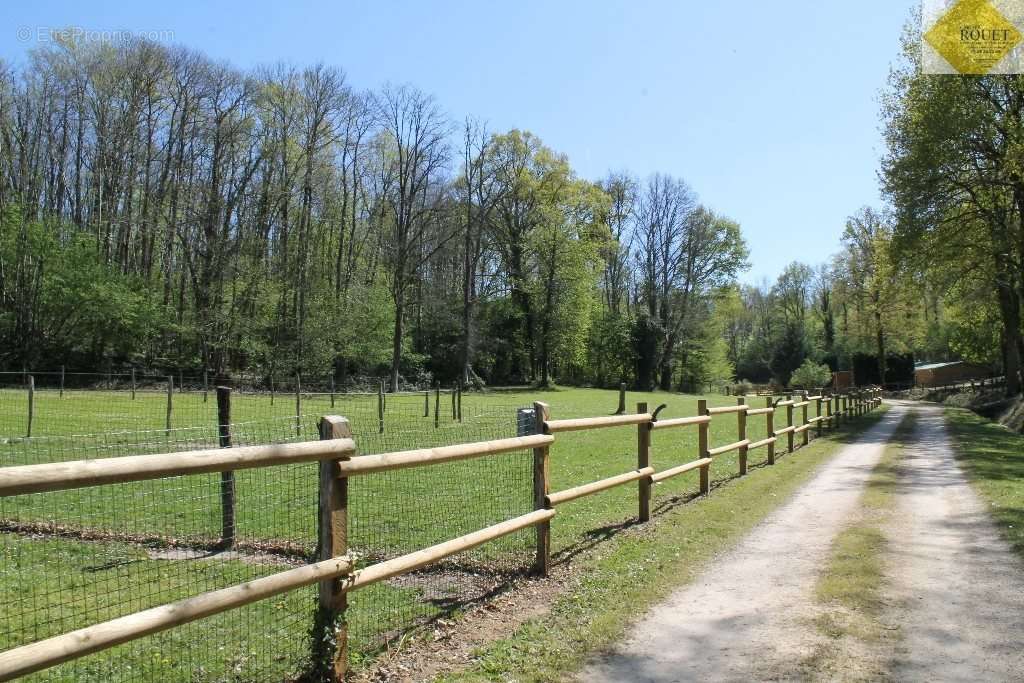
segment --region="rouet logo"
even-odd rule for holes
[[[989,0],[959,0],[923,33],[924,41],[930,46],[957,72],[964,74],[985,75],[994,69],[1024,38],[1014,23],[1009,19]],[[925,72],[934,72],[929,66],[926,52],[925,57]]]

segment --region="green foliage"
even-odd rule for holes
[[[827,386],[831,383],[832,377],[832,370],[826,365],[817,363],[807,358],[793,373],[790,378],[790,386],[807,389]]]
[[[142,355],[150,341],[171,329],[164,319],[162,307],[150,300],[142,281],[137,277],[121,273],[96,258],[97,242],[93,236],[65,229],[59,224],[23,219],[17,211],[5,212],[0,222],[0,361],[8,365],[35,367],[58,359],[73,360],[90,357],[98,349],[105,355],[126,358]]]
[[[88,41],[41,46],[24,66],[0,71],[0,206],[6,207],[0,235],[0,369],[124,369],[128,365],[189,372],[237,373],[280,379],[302,373],[305,385],[387,372],[396,384],[477,378],[489,384],[657,381],[665,388],[704,382],[731,372],[707,314],[716,290],[734,283],[749,255],[739,224],[702,205],[684,180],[656,174],[644,183],[621,172],[598,184],[580,178],[567,158],[527,130],[490,131],[472,120],[455,127],[435,98],[410,84],[363,93],[348,86],[343,71],[323,64],[299,69],[282,65],[250,71],[143,40],[118,45]],[[67,148],[69,124],[77,131],[74,155]],[[25,221],[10,207],[23,206]]]
[[[595,320],[591,327],[586,349],[587,355],[587,365],[590,370],[589,380],[598,387],[609,387],[620,382],[627,381],[632,375],[635,363],[635,355],[631,338],[632,320],[624,315],[605,310]]]
[[[776,340],[771,365],[773,375],[781,384],[788,385],[791,380],[791,376],[805,361],[809,353],[806,332],[802,325],[790,324],[782,327],[782,335]]]
[[[977,314],[953,303],[959,314],[952,342],[959,351],[976,358],[999,357],[1005,368],[1008,394],[1019,392],[1022,339],[1021,305],[1024,298],[1024,240],[1021,233],[1024,222],[1024,179],[1020,156],[1024,145],[1024,111],[1019,105],[1024,92],[1024,81],[1017,75],[992,75],[973,78],[938,78],[921,72],[917,29],[909,28],[904,38],[904,60],[892,71],[889,89],[882,98],[882,114],[888,148],[882,167],[883,187],[895,212],[893,259],[918,271],[941,297],[956,289],[980,291],[979,302],[998,311],[1000,330],[993,329],[994,316],[986,312]],[[999,351],[984,353],[984,346],[998,338]]]

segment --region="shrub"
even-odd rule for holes
[[[829,385],[832,379],[832,374],[831,370],[827,365],[817,363],[810,359],[806,359],[792,374],[790,380],[790,386],[797,388],[804,388],[823,387]]]
[[[740,379],[737,383],[733,385],[732,390],[733,395],[741,396],[754,393],[754,385],[747,380]]]

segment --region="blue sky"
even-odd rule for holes
[[[822,262],[836,250],[845,218],[863,204],[878,204],[877,161],[883,149],[878,127],[877,96],[899,51],[899,37],[914,0],[742,2],[518,0],[514,2],[402,0],[299,2],[256,0],[238,3],[183,0],[149,3],[60,1],[7,3],[0,32],[0,57],[21,62],[38,29],[74,26],[93,31],[167,31],[174,40],[241,67],[282,61],[302,65],[319,61],[344,67],[353,86],[366,89],[388,82],[410,82],[431,93],[456,120],[470,114],[488,122],[490,129],[527,128],[568,157],[581,176],[597,180],[609,170],[628,170],[641,178],[658,171],[686,178],[705,204],[740,221],[751,248],[752,267],[744,280],[773,279],[788,261]]]

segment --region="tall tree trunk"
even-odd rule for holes
[[[396,283],[394,299],[395,303],[395,318],[393,338],[393,351],[391,369],[391,385],[390,390],[397,393],[399,385],[399,375],[404,328],[403,327],[403,320],[405,304],[405,298],[404,283]]]
[[[876,310],[875,314],[876,324],[876,347],[879,376],[879,381],[880,385],[884,386],[886,382],[886,376],[887,366],[884,333],[881,321],[881,314]]]
[[[473,321],[475,292],[475,264],[472,254],[473,248],[472,229],[472,209],[467,206],[467,226],[464,244],[463,267],[463,296],[461,354],[461,374],[463,386],[470,384],[473,338]]]
[[[1006,392],[1008,396],[1015,396],[1021,392],[1020,368],[1021,364],[1020,348],[1021,344],[1021,327],[1020,304],[1019,298],[1009,282],[1000,277],[997,286],[997,293],[1003,325],[1003,332],[1005,340],[1005,363],[1004,371],[1006,379]]]

